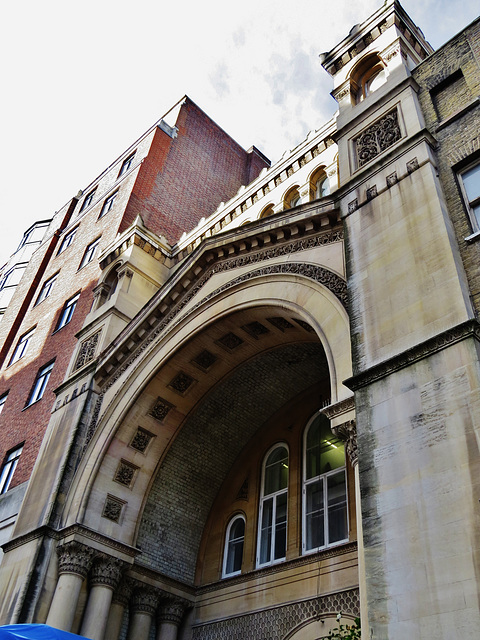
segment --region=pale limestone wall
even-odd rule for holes
[[[478,522],[478,499],[480,484],[479,428],[480,405],[480,370],[475,340],[470,337],[356,392],[359,433],[359,459],[362,486],[366,572],[368,587],[370,626],[375,629],[375,637],[402,640],[409,636],[421,639],[463,637],[476,637],[480,623],[478,579],[480,552],[480,536]]]

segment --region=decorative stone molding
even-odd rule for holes
[[[102,392],[108,390],[116,381],[156,338],[179,315],[182,310],[198,293],[214,274],[227,271],[279,257],[329,244],[343,241],[343,231],[339,229],[315,236],[281,244],[252,253],[216,262],[197,282],[182,295],[177,303],[170,306],[168,298],[163,300],[163,306],[171,310],[156,321],[154,329],[149,331],[147,335],[133,353],[127,354],[123,364],[119,366],[117,361],[114,369],[105,362],[102,367],[103,374]],[[347,302],[346,282],[341,277],[325,268],[299,263],[287,263],[282,265],[272,265],[266,268],[262,273],[273,273],[276,268],[276,273],[290,273],[312,278],[329,288],[340,300],[346,308]],[[261,271],[254,271],[244,275],[245,280],[259,275]],[[210,294],[194,307],[195,309],[213,296]],[[137,328],[144,336],[145,330],[140,323]],[[151,329],[152,323],[145,318],[145,325]],[[227,283],[226,287],[231,286]]]
[[[175,406],[166,400],[160,397],[158,397],[149,415],[150,415],[160,422],[164,421],[171,409],[175,409]]]
[[[168,601],[160,605],[157,614],[157,619],[159,623],[166,622],[174,624],[178,626],[181,624],[186,607],[186,603],[179,600],[175,600],[173,601]]]
[[[206,349],[205,349],[197,355],[191,362],[200,369],[204,372],[208,372],[213,365],[218,359],[217,356]]]
[[[102,513],[102,517],[118,523],[120,520],[122,514],[123,508],[126,503],[125,501],[112,495],[108,494],[105,501],[104,507]]]
[[[241,345],[244,341],[238,336],[234,332],[229,332],[217,340],[216,343],[223,348],[228,351],[232,351]]]
[[[398,181],[397,173],[395,172],[393,172],[386,177],[386,183],[388,188],[392,187],[395,183],[396,185]]]
[[[114,481],[130,488],[132,487],[136,474],[138,471],[139,467],[128,461],[122,459],[119,463],[116,470],[114,477]]]
[[[294,630],[302,625],[319,619],[324,612],[340,612],[354,616],[359,616],[359,589],[352,589],[297,602],[282,606],[267,608],[259,611],[205,624],[194,626],[192,636],[193,640],[238,640],[246,638],[250,640],[277,640],[289,637]]]
[[[410,174],[417,170],[419,167],[418,159],[416,157],[406,163],[406,166],[408,174]]]
[[[135,586],[130,600],[130,606],[133,613],[146,613],[152,616],[155,614],[159,600],[159,592],[153,588],[142,586]]]
[[[136,433],[131,441],[129,446],[134,449],[144,454],[155,435],[146,430],[141,427],[138,427]]]
[[[197,381],[192,377],[183,371],[180,371],[171,381],[167,386],[174,391],[183,397]]]
[[[378,195],[376,185],[374,185],[371,187],[366,189],[366,197],[367,201],[371,201],[373,199]]]
[[[72,573],[85,578],[87,575],[93,560],[94,553],[93,549],[85,545],[75,541],[71,541],[57,548],[57,552],[59,561],[59,574],[68,573]]]
[[[464,340],[473,337],[480,342],[480,326],[477,320],[469,320],[409,349],[381,363],[361,372],[343,382],[347,387],[354,391],[371,384],[397,371],[432,355],[456,343]]]
[[[350,459],[352,466],[356,465],[358,461],[357,436],[356,424],[355,420],[351,420],[331,427],[332,433],[346,443],[346,451]]]
[[[99,341],[100,333],[102,332],[98,331],[82,342],[80,346],[76,361],[74,367],[74,371],[78,370],[86,364],[94,359],[95,355],[96,348]]]
[[[114,590],[117,588],[126,565],[120,560],[103,554],[101,557],[95,558],[89,576],[89,581],[91,586],[107,586]]]
[[[350,397],[333,404],[329,405],[321,410],[322,415],[323,414],[330,420],[338,416],[349,412],[350,411],[355,409],[354,397],[350,395]]]
[[[358,166],[361,167],[376,157],[396,142],[400,140],[402,136],[398,121],[398,113],[396,108],[376,121],[361,133],[354,141],[357,157]]]

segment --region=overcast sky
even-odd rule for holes
[[[36,220],[46,219],[95,178],[114,159],[186,93],[246,149],[254,144],[273,161],[304,139],[310,130],[319,128],[335,112],[335,102],[330,98],[331,80],[318,61],[318,54],[335,46],[355,24],[363,21],[381,5],[381,0],[286,0],[244,0],[235,4],[218,0],[167,2],[147,0],[84,0],[80,3],[63,0],[27,0],[23,2],[8,2],[3,5],[0,39],[2,71],[1,167],[0,205],[2,228],[0,266],[16,248],[24,230]],[[478,0],[404,0],[403,5],[435,49],[478,16]]]

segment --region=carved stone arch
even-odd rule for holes
[[[354,616],[347,614],[342,615],[342,619],[339,623],[336,618],[337,612],[326,612],[322,615],[318,615],[313,618],[306,620],[296,627],[285,636],[283,640],[319,640],[329,637],[329,632],[335,629],[341,624],[350,624],[354,622]]]
[[[248,334],[244,327],[255,331],[258,327],[248,327],[248,319],[258,323],[257,311],[262,310],[261,322],[270,332],[279,331],[270,321],[281,316],[293,327],[295,344],[300,340],[306,346],[301,348],[307,356],[315,344],[323,351],[330,379],[332,401],[337,401],[350,392],[341,389],[341,381],[351,375],[347,313],[341,301],[330,288],[314,277],[320,267],[313,265],[289,273],[289,265],[273,265],[249,278],[242,279],[224,288],[218,287],[213,297],[197,295],[185,308],[180,317],[151,343],[139,348],[138,355],[111,386],[105,385],[96,428],[78,470],[67,501],[64,525],[78,522],[130,546],[135,543],[139,525],[152,484],[167,454],[169,443],[162,454],[160,439],[167,437],[174,442],[183,423],[182,412],[191,412],[198,401],[187,404],[190,392],[170,394],[176,375],[182,372],[182,366],[174,364],[193,339],[201,340],[205,330],[227,332],[223,328],[239,317],[240,327],[237,331],[255,355],[256,338]],[[203,375],[186,358],[187,375],[195,379],[192,388],[200,393],[199,399],[206,397],[202,385]],[[131,447],[140,426],[140,436],[152,437],[151,451],[153,458],[148,461],[149,449],[145,454]],[[118,520],[108,518],[112,511],[106,508],[108,499],[116,501]],[[157,384],[157,378],[170,393],[148,391],[148,384]],[[227,350],[211,341],[217,354]],[[180,411],[181,415],[176,422],[172,419]],[[154,411],[157,400],[161,405]]]

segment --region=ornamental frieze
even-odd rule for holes
[[[398,113],[396,108],[375,122],[361,133],[355,140],[355,144],[358,166],[361,167],[377,156],[396,142],[402,137],[398,121]]]

